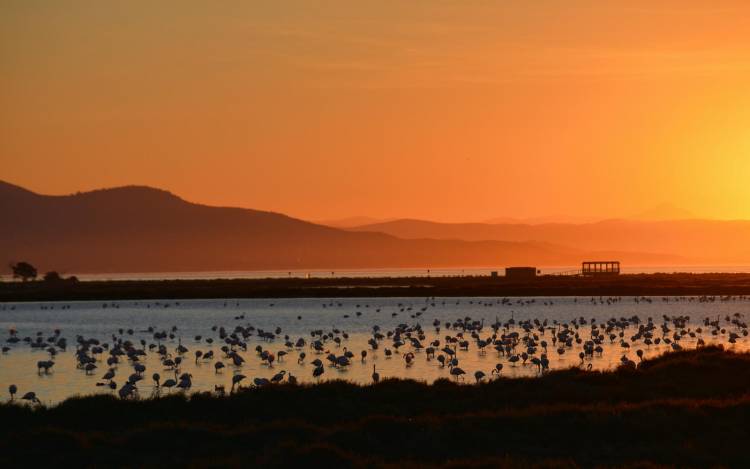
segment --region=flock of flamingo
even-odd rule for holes
[[[372,367],[371,379],[375,384],[382,379],[375,363],[367,363],[371,359],[400,361],[403,367],[434,366],[452,380],[477,383],[500,377],[506,367],[530,367],[537,374],[548,373],[557,358],[574,356],[577,367],[591,371],[594,361],[605,353],[618,353],[621,366],[637,367],[647,350],[658,347],[660,351],[681,350],[688,342],[697,348],[706,345],[707,341],[734,344],[748,336],[748,328],[741,313],[703,318],[694,322],[686,315],[663,315],[659,317],[612,317],[604,321],[582,316],[571,320],[496,318],[491,321],[466,317],[433,320],[421,325],[423,314],[436,304],[433,298],[418,306],[402,304],[390,316],[395,319],[400,313],[409,317],[408,321],[387,329],[375,324],[367,334],[366,345],[355,351],[350,348],[350,334],[342,327],[320,328],[295,338],[278,327],[266,330],[249,324],[246,312],[233,316],[234,326],[214,325],[203,334],[184,337],[177,325],[162,330],[153,326],[120,328],[106,338],[77,336],[70,341],[59,328],[47,335],[41,332],[25,335],[11,327],[2,347],[2,355],[12,354],[17,348],[26,347],[45,356],[36,363],[38,376],[50,375],[63,354],[70,354],[79,372],[96,378],[95,386],[110,390],[122,399],[137,399],[145,381],[153,397],[165,392],[190,392],[194,377],[187,366],[212,366],[215,377],[214,393],[220,397],[246,387],[259,387],[298,382],[298,377],[283,368],[290,360],[309,371],[309,380],[315,382],[334,372],[345,372],[354,367]],[[269,377],[249,377],[243,372],[248,360],[257,360],[257,366],[280,370]],[[462,365],[468,353],[483,357],[488,368],[467,370]],[[530,304],[537,299],[475,300],[490,305]],[[733,301],[732,297],[687,297],[663,301]],[[33,390],[26,390],[19,400],[40,404],[40,399]],[[357,305],[356,312],[340,315],[340,322],[361,315],[365,305]],[[620,297],[583,300],[603,304],[622,302]],[[15,400],[20,388],[15,383],[8,387],[11,402]],[[321,305],[325,308],[343,307],[342,303],[332,302]],[[644,297],[634,299],[634,303],[660,301]]]

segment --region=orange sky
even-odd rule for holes
[[[273,210],[312,220],[360,215],[470,221],[503,216],[531,217],[555,214],[611,216],[632,215],[666,201],[703,217],[750,218],[750,4],[746,1],[445,1],[181,1],[75,2],[7,0],[0,4],[0,178],[48,194],[136,183],[166,188],[193,201]]]

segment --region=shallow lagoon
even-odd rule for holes
[[[583,342],[591,337],[591,319],[601,325],[611,319],[638,317],[644,324],[650,316],[657,327],[653,337],[662,337],[663,317],[687,316],[691,319],[679,329],[669,320],[669,338],[678,330],[692,331],[679,341],[682,348],[694,348],[701,337],[706,344],[721,343],[736,350],[747,350],[749,341],[740,328],[725,319],[744,322],[750,303],[746,298],[693,297],[669,298],[541,298],[389,298],[221,300],[11,303],[0,304],[0,343],[10,349],[0,356],[0,388],[5,392],[10,384],[18,385],[19,396],[33,390],[44,404],[52,404],[73,395],[112,392],[101,378],[108,369],[106,351],[97,357],[97,368],[90,375],[76,366],[76,337],[95,338],[111,346],[114,338],[131,341],[137,347],[158,343],[151,331],[174,331],[174,338],[160,341],[174,358],[179,343],[188,349],[178,372],[192,374],[192,391],[213,391],[217,384],[230,390],[235,372],[246,376],[241,385],[252,385],[254,377],[270,378],[283,370],[303,382],[314,382],[312,360],[318,358],[326,364],[320,380],[344,379],[360,383],[370,383],[374,365],[382,378],[397,377],[431,382],[439,378],[451,378],[448,367],[427,356],[426,350],[416,350],[402,334],[403,345],[397,350],[386,333],[401,325],[421,325],[425,338],[423,346],[440,339],[436,357],[446,342],[446,336],[455,337],[463,329],[445,328],[445,323],[467,318],[484,325],[478,336],[485,338],[493,334],[491,324],[514,322],[498,332],[526,334],[518,324],[525,320],[547,320],[546,332],[532,331],[549,344],[547,352],[550,370],[580,365],[582,345],[575,342],[560,355],[551,341],[555,331],[583,317],[586,322],[576,330]],[[503,363],[502,376],[537,376],[540,370],[529,361],[513,363],[489,345],[482,354],[469,330],[463,335],[470,343],[468,351],[456,350],[465,383],[475,383],[474,372],[481,369],[489,378],[496,364]],[[623,356],[637,362],[636,349],[642,349],[646,358],[672,350],[671,344],[646,345],[640,340],[630,343],[639,326],[632,323],[621,332],[631,348],[622,348],[621,339],[602,341],[603,354],[585,358],[583,367],[598,370],[619,366]],[[237,350],[246,362],[237,368],[223,355],[218,330],[222,325],[229,334],[238,326],[255,328],[246,341],[247,351]],[[331,340],[325,342],[325,351],[341,356],[345,349],[354,353],[351,364],[341,369],[329,365],[325,355],[310,348],[311,331],[339,331],[340,345]],[[158,371],[163,381],[175,375],[163,365],[158,354],[152,351],[140,360],[147,369],[137,386],[140,397],[151,396],[155,391],[151,375]],[[45,348],[33,348],[24,340],[12,344],[7,342],[11,328],[20,339],[41,337],[45,342],[58,330],[67,339],[68,347],[52,358]],[[120,387],[133,372],[132,364],[123,359],[115,368],[115,380]],[[262,362],[255,349],[259,345],[278,357],[271,367]],[[368,343],[376,324],[385,337],[374,351]],[[37,361],[51,359],[56,362],[48,374],[37,372]],[[285,347],[285,335],[293,342],[303,337],[308,345],[299,349]],[[261,340],[256,330],[274,331],[281,329],[273,341]],[[705,318],[720,321],[720,329],[714,336],[704,324]],[[197,349],[204,353],[214,350],[214,360],[194,360]],[[217,375],[213,364],[222,361],[228,366]],[[414,352],[413,363],[408,367],[403,355]],[[728,344],[730,332],[740,334],[735,344]],[[306,359],[298,364],[299,353],[306,353]],[[386,347],[395,352],[390,358],[385,355]],[[364,362],[360,359],[362,350],[367,352]],[[526,350],[521,344],[514,353]],[[433,324],[440,321],[439,333]],[[288,353],[279,360],[279,351]],[[544,352],[539,346],[535,356]],[[178,391],[162,389],[162,393]]]

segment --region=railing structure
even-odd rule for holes
[[[620,261],[584,261],[582,264],[581,274],[585,276],[602,275],[618,275],[620,272]]]
[[[574,269],[563,271],[549,272],[543,274],[546,276],[584,276],[607,275],[616,275],[620,273],[620,261],[584,261],[582,265],[581,269]]]

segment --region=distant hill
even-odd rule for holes
[[[294,219],[281,214],[248,209],[205,206],[188,202],[166,191],[138,186],[107,189],[65,196],[40,195],[0,181],[0,266],[19,260],[30,261],[42,270],[83,273],[291,269],[334,269],[351,268],[503,266],[517,264],[546,265],[577,265],[582,258],[597,256],[589,251],[562,247],[554,243],[519,241],[476,241],[413,239],[409,240],[382,233],[346,231]],[[631,253],[599,253],[604,257],[615,257],[657,263],[679,262],[675,256]]]
[[[538,224],[561,223],[570,223],[574,224],[585,223],[590,223],[600,221],[603,217],[587,216],[555,215],[551,215],[545,216],[524,218],[504,217],[499,217],[481,221],[478,223],[487,224],[530,224],[534,225]]]
[[[320,220],[313,220],[310,222],[317,224],[338,228],[349,228],[378,223],[382,223],[394,220],[395,219],[378,219],[370,217],[359,216],[336,219]]]
[[[449,240],[486,241],[490,240],[511,242],[528,241],[554,243],[585,251],[610,251],[655,252],[677,256],[699,263],[737,264],[750,263],[750,221],[744,220],[729,221],[692,219],[655,221],[625,220],[606,220],[593,223],[573,224],[554,223],[542,224],[493,224],[471,223],[460,224],[440,223],[418,220],[403,219],[390,222],[366,225],[350,229],[354,231],[380,232],[407,239],[417,239],[428,238]]]

